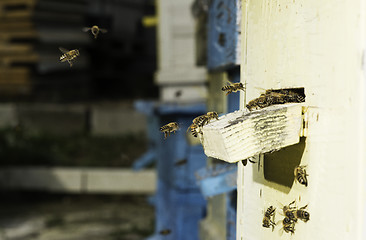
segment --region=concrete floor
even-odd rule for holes
[[[10,193],[0,193],[1,200],[0,205],[0,240],[141,240],[152,234],[154,229],[154,208],[147,203],[147,196],[121,195],[117,196],[85,195],[47,195],[36,193]]]

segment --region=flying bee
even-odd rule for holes
[[[160,231],[159,230],[159,234],[163,235],[167,235],[171,233],[171,230],[169,229],[164,229]]]
[[[175,133],[179,128],[179,127],[178,123],[174,122],[170,122],[172,123],[169,123],[161,127],[160,130],[162,132],[164,132],[164,137],[166,140],[167,136],[170,136],[171,131],[172,132]]]
[[[60,61],[63,62],[67,61],[70,65],[71,68],[73,64],[73,63],[78,56],[80,56],[79,50],[78,49],[70,50],[70,51],[61,47],[59,47],[59,50],[64,54],[60,56]]]
[[[92,34],[93,34],[95,39],[96,39],[100,31],[102,33],[107,33],[107,30],[102,28],[100,28],[96,25],[95,25],[91,27],[85,27],[82,29],[85,33],[86,32],[90,30]]]
[[[291,232],[291,234],[294,234],[295,230],[295,222],[290,219],[289,217],[285,217],[282,221],[283,226],[282,229],[283,230],[287,233]]]
[[[309,212],[308,212],[303,209],[306,209],[307,205],[304,205],[306,206],[299,208],[301,209],[297,209],[295,213],[297,218],[301,219],[302,221],[307,222],[309,219],[310,221],[310,216]]]
[[[174,163],[175,166],[181,166],[187,164],[188,160],[186,159],[182,159]]]
[[[275,208],[272,206],[269,206],[264,214],[264,217],[262,221],[262,226],[266,228],[268,228],[272,227],[272,231],[273,231],[276,224],[274,222]]]
[[[229,85],[227,85],[221,88],[222,91],[226,92],[226,95],[228,95],[233,92],[236,92],[241,90],[245,91],[245,87],[244,87],[243,83],[232,83],[231,81],[227,81],[231,84]]]
[[[306,172],[305,167],[307,166],[297,166],[294,170],[294,174],[295,178],[299,183],[304,185],[307,186],[308,184],[307,178],[308,174]]]

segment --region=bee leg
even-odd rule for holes
[[[300,208],[300,210],[307,208],[308,204]]]
[[[164,139],[168,138],[167,137],[167,132],[164,132]]]
[[[294,207],[290,207],[291,205],[295,203],[295,200],[288,205],[289,207],[290,208],[296,208]]]

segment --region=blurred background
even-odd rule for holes
[[[146,116],[135,109],[134,102],[139,99],[158,100],[159,92],[152,78],[156,69],[156,24],[144,24],[144,18],[155,17],[155,1],[151,0],[0,0],[0,172],[0,239],[142,239],[154,232],[154,209],[147,199],[155,190],[155,181],[143,189],[122,186],[130,174],[133,162],[144,154],[148,147]],[[62,54],[59,47],[70,50],[78,49],[81,53],[71,68],[67,62],[62,63],[58,60]],[[107,29],[107,34],[100,33],[96,39],[90,32],[83,32],[82,28],[94,25]],[[147,171],[134,178],[153,180],[156,174],[152,171]]]
[[[236,166],[206,157],[199,140],[186,131],[193,119],[210,111],[220,114],[239,110],[239,92],[226,96],[221,88],[230,82],[240,82],[240,32],[241,0],[61,0],[0,0],[0,208],[0,240],[94,240],[137,240],[236,239]],[[60,47],[69,50],[77,49],[80,53],[71,68],[67,62],[60,62]],[[169,122],[178,122],[180,130],[165,139],[159,128]],[[100,32],[97,37],[81,29],[94,25],[108,30],[107,34]]]

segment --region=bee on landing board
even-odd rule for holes
[[[264,214],[264,217],[262,221],[262,226],[266,228],[268,228],[272,227],[272,231],[273,231],[276,224],[274,222],[275,208],[272,206],[269,206]]]
[[[213,111],[209,112],[207,112],[206,117],[207,115],[208,121],[209,121],[213,119],[219,120],[218,119],[218,113]]]
[[[59,50],[64,54],[60,56],[60,61],[63,62],[67,61],[70,65],[71,68],[73,64],[73,63],[80,54],[78,49],[70,50],[70,51],[61,47],[59,47]]]
[[[294,103],[298,103],[305,102],[305,95],[302,95],[293,90],[287,89],[280,89],[276,90],[272,89],[270,89],[265,91],[265,93],[260,95],[260,97],[254,99],[249,102],[246,106],[248,109],[250,111],[266,107],[277,104]]]
[[[306,172],[305,167],[307,166],[297,166],[294,170],[294,175],[296,180],[301,184],[306,186],[307,188],[308,182],[307,178],[308,174]]]
[[[213,119],[219,120],[218,119],[218,113],[213,111],[210,112],[207,112],[206,114],[198,116],[192,120],[192,124],[188,127],[187,132],[188,132],[189,128],[191,132],[194,137],[197,137],[199,132],[200,133],[202,134],[201,127],[208,123]]]
[[[100,28],[96,25],[95,25],[91,27],[85,27],[82,29],[85,33],[86,32],[90,30],[92,34],[93,34],[95,39],[96,39],[100,31],[102,33],[107,33],[108,31],[106,29]]]
[[[233,92],[236,92],[241,90],[245,91],[245,87],[244,87],[243,83],[234,83],[230,81],[228,81],[230,85],[227,85],[221,88],[222,91],[226,92],[226,95],[228,95]]]
[[[164,133],[164,138],[166,139],[167,137],[168,135],[169,137],[171,132],[175,133],[179,128],[179,127],[178,123],[174,122],[170,122],[172,123],[169,123],[165,125],[160,128],[160,131]]]
[[[187,133],[189,129],[191,133],[194,137],[197,137],[199,133],[202,133],[198,125],[194,123],[193,123],[188,127],[187,131]]]

